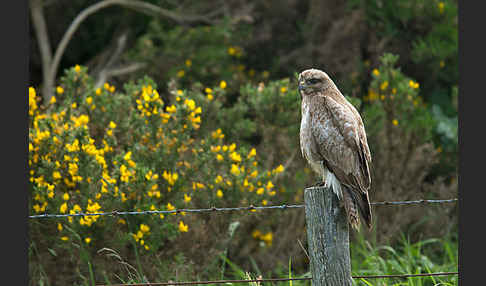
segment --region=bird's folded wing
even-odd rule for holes
[[[359,137],[364,130],[361,119],[355,115],[351,108],[346,103],[339,103],[330,97],[325,97],[325,102],[323,111],[313,116],[311,125],[312,133],[318,147],[318,151],[322,155],[332,171],[341,182],[365,192],[369,189],[371,182],[369,171],[369,152],[365,136],[364,141]]]

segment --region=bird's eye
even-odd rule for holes
[[[316,78],[310,78],[312,79],[308,79],[307,82],[310,84],[315,84],[319,82],[320,82],[320,80]]]

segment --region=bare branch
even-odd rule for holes
[[[51,90],[52,86],[46,84],[49,73],[49,69],[52,61],[52,52],[50,44],[49,37],[47,31],[47,27],[43,11],[43,0],[30,0],[30,8],[32,23],[36,35],[41,57],[44,86],[43,95],[45,99],[48,94],[51,94]]]
[[[107,75],[110,76],[115,77],[113,76],[118,76],[134,72],[145,67],[146,67],[146,63],[144,63],[136,62],[123,67],[118,68],[107,71]]]
[[[119,36],[118,38],[116,47],[114,51],[104,66],[100,71],[98,74],[98,78],[95,85],[96,88],[100,87],[103,83],[107,81],[107,76],[108,78],[107,72],[110,68],[118,59],[122,53],[125,48],[126,44],[127,37],[127,33],[126,32]]]
[[[57,48],[47,77],[44,84],[49,86],[52,88],[54,84],[61,58],[65,51],[69,42],[80,25],[86,18],[102,9],[115,5],[119,5],[136,10],[140,12],[161,17],[167,18],[179,24],[192,23],[200,23],[211,24],[212,22],[206,16],[190,15],[180,15],[152,4],[136,0],[106,0],[92,5],[83,10],[80,14],[77,15],[63,36]],[[49,99],[53,94],[48,94],[45,98]]]
[[[171,11],[149,3],[141,1],[133,0],[118,0],[119,4],[138,11],[144,13],[151,15],[170,19],[178,24],[197,23],[208,24],[214,24],[208,17],[199,15],[180,15]]]
[[[95,89],[101,87],[104,83],[108,81],[110,77],[114,77],[123,75],[131,73],[146,67],[146,64],[144,63],[139,62],[135,62],[122,67],[110,69],[108,70],[103,70],[100,74],[98,79],[95,85]]]
[[[126,47],[127,37],[127,33],[124,33],[118,38],[116,50],[115,51],[108,61],[106,65],[108,67],[112,66],[120,56],[125,48]]]

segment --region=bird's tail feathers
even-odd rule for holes
[[[372,218],[370,205],[368,195],[367,193],[359,193],[351,190],[347,187],[344,187],[343,198],[343,202],[347,217],[350,224],[353,228],[359,231],[360,221],[360,215],[362,216],[368,228],[371,229],[372,223],[371,225]]]

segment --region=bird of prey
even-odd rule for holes
[[[372,216],[368,193],[371,185],[371,177],[370,172],[371,156],[362,119],[353,105],[343,96],[329,76],[323,71],[316,69],[307,69],[299,74],[298,81],[298,89],[302,99],[301,106],[300,146],[303,157],[307,160],[311,167],[323,180],[319,184],[332,189],[344,206],[349,224],[355,229],[359,230],[360,220],[360,214],[369,229],[372,225]]]

